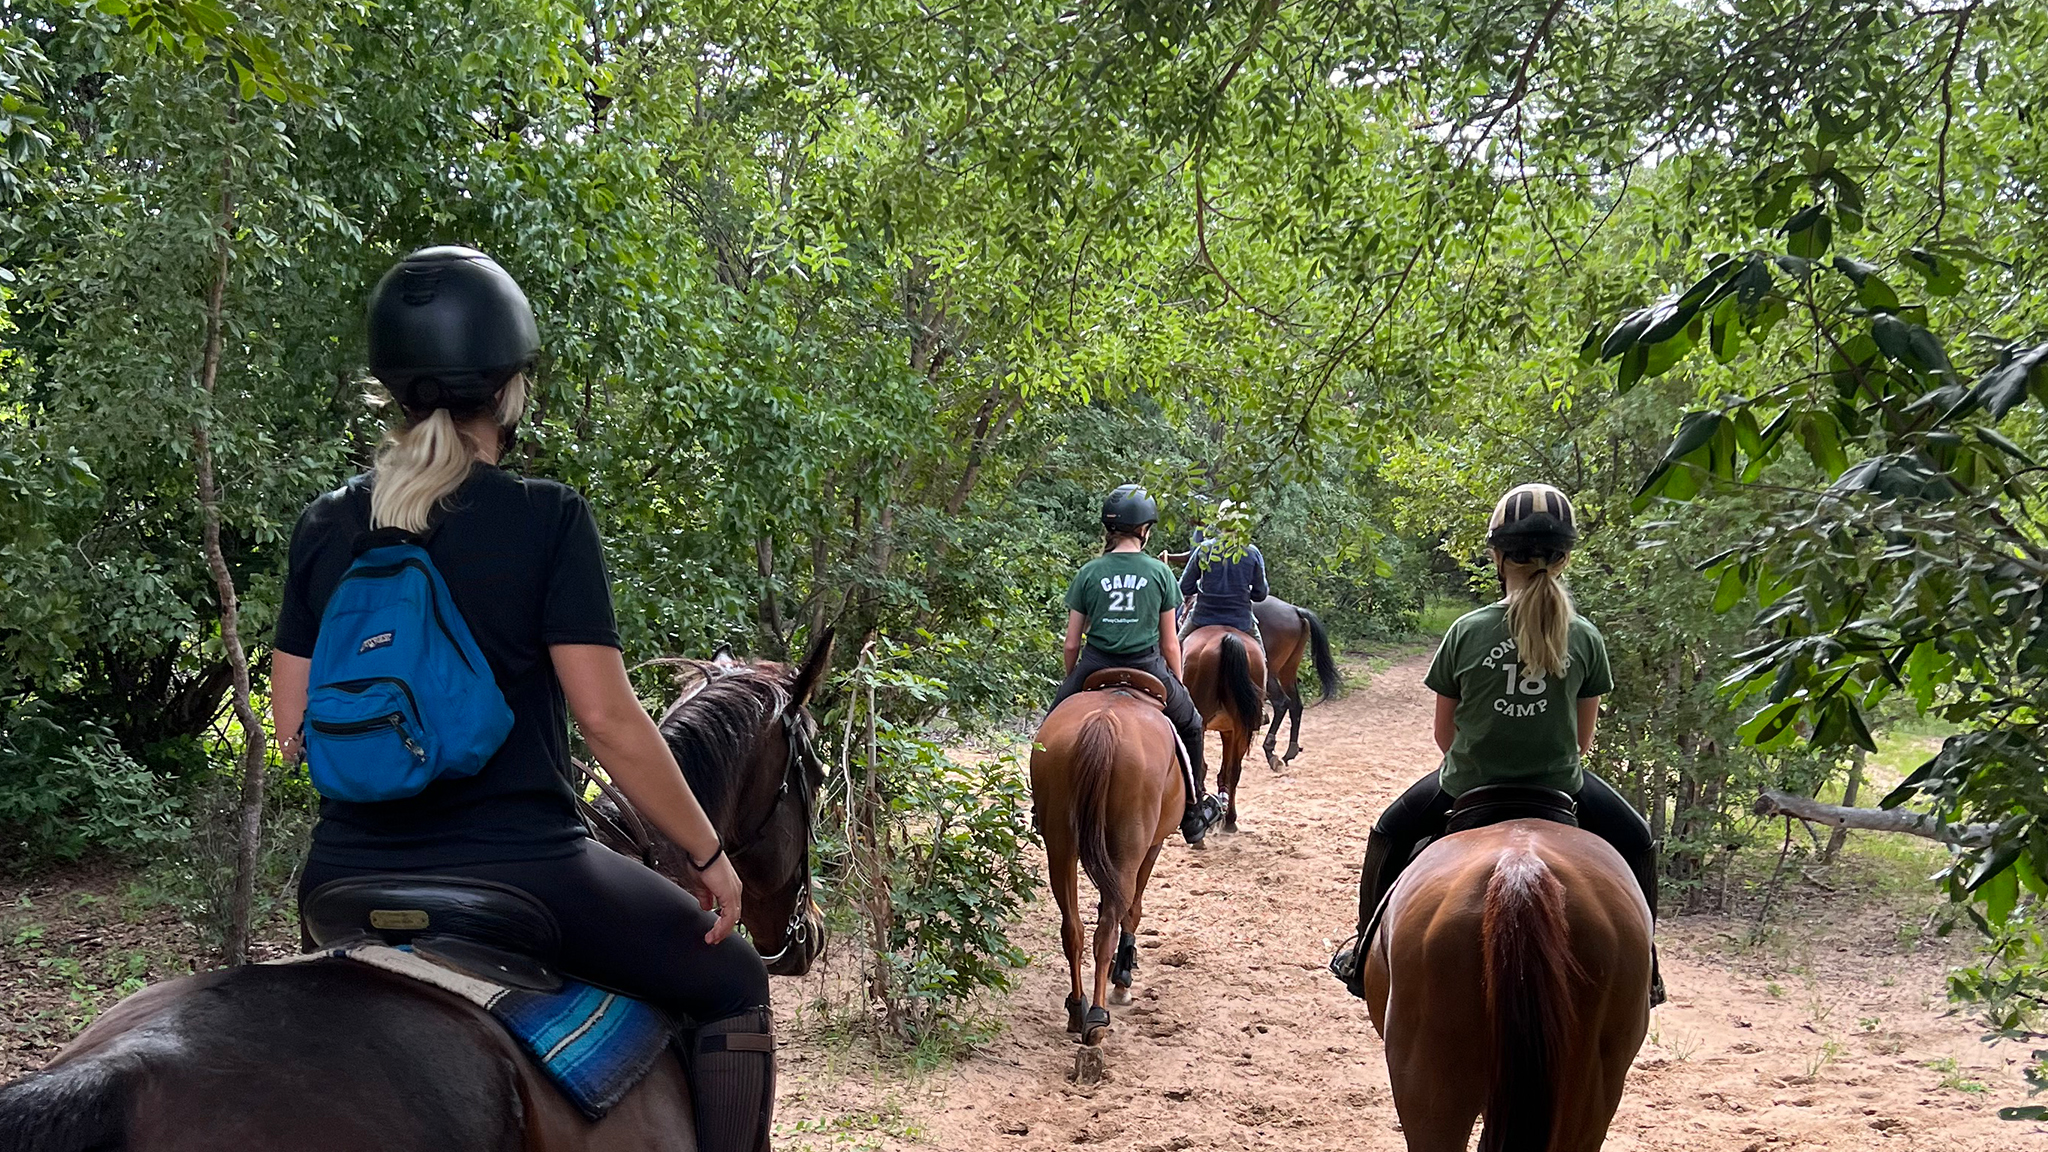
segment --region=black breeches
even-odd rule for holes
[[[583,840],[574,855],[552,859],[439,866],[431,868],[353,868],[308,861],[300,886],[301,896],[334,879],[384,872],[454,875],[499,882],[527,892],[549,908],[561,927],[564,972],[651,1002],[672,1014],[706,1024],[770,1004],[768,979],[762,960],[747,940],[736,934],[713,946],[703,939],[716,921],[688,892],[662,875],[591,840]]]
[[[1162,655],[1155,649],[1129,654],[1110,654],[1090,646],[1084,646],[1073,669],[1062,682],[1052,702],[1053,707],[1080,690],[1087,677],[1100,670],[1121,667],[1144,671],[1158,678],[1166,687],[1168,698],[1164,713],[1177,730],[1190,758],[1199,791],[1206,791],[1206,771],[1204,763],[1203,722],[1185,686],[1169,670]]]
[[[1384,896],[1421,841],[1445,833],[1454,799],[1440,787],[1439,774],[1432,770],[1389,805],[1372,828],[1372,839],[1385,842],[1380,876],[1361,877],[1361,924],[1373,910],[1367,905]],[[1609,842],[1625,860],[1641,887],[1654,917],[1657,908],[1658,884],[1654,843],[1648,823],[1614,788],[1591,771],[1585,771],[1583,787],[1576,796],[1579,826]]]

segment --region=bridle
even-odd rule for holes
[[[633,844],[644,865],[659,870],[660,855],[644,818],[616,786],[581,760],[572,758],[572,765],[613,803],[619,815],[615,819],[585,799],[580,788],[574,789],[577,806],[593,835],[601,824],[616,840]],[[776,798],[752,832],[725,850],[727,858],[736,861],[759,848],[765,833],[791,798],[810,792],[803,776],[807,753],[814,752],[811,731],[793,719],[787,706],[776,713],[786,748],[785,762]],[[763,963],[773,965],[810,940],[810,925],[805,913],[811,901],[812,876],[810,862],[815,833],[814,796],[809,803],[797,802],[801,831],[801,879],[785,930],[785,943],[776,953],[763,956]],[[692,660],[704,677],[671,708],[671,712],[700,691],[714,679],[744,673],[748,666],[716,671]]]

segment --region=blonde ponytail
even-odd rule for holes
[[[423,419],[391,431],[380,448],[374,470],[376,481],[371,494],[371,527],[396,527],[413,533],[425,532],[433,509],[462,485],[478,457],[477,444],[447,409],[436,409]],[[495,414],[499,427],[515,426],[523,412],[526,388],[523,374],[514,376],[500,393]]]
[[[1504,559],[1499,560],[1504,574],[1514,573],[1517,578],[1507,580],[1506,620],[1522,666],[1544,677],[1561,676],[1565,670],[1570,626],[1576,611],[1569,593],[1557,572],[1564,566],[1564,559],[1518,563]]]

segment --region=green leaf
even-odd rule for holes
[[[1619,392],[1626,393],[1642,378],[1649,361],[1649,348],[1638,345],[1629,348],[1623,355],[1618,369],[1617,386]]]
[[[1741,575],[1740,565],[1730,564],[1723,569],[1713,602],[1712,610],[1717,614],[1724,614],[1739,604],[1747,587]]]
[[[1732,296],[1722,300],[1714,310],[1709,329],[1711,351],[1720,364],[1729,364],[1739,352],[1742,332],[1739,303]]]
[[[1984,903],[1984,915],[1993,924],[2003,928],[2017,903],[2020,887],[2016,868],[2009,866],[1981,885],[1977,886],[1976,891]]]
[[[1831,481],[1840,476],[1847,466],[1847,458],[1840,441],[1839,425],[1832,415],[1821,411],[1810,411],[1802,417],[1799,424],[1800,438],[1811,460]]]
[[[1965,882],[1964,891],[1975,893],[1993,881],[2011,872],[2011,866],[2023,850],[2025,846],[2017,840],[1994,846],[1984,857]],[[2016,886],[2017,880],[2016,875],[2013,879]]]
[[[2048,343],[2043,343],[2006,360],[1986,373],[1976,384],[1969,397],[1970,407],[1981,407],[1996,419],[2001,419],[2024,399],[2037,376],[2048,377],[2048,372],[2042,372],[2044,364],[2048,364]]]

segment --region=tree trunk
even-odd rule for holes
[[[1998,828],[1996,824],[1948,824],[1929,814],[1895,809],[1867,809],[1825,804],[1808,797],[1774,790],[1761,793],[1752,810],[1759,816],[1787,816],[1838,827],[1908,834],[1963,847],[1983,847],[1989,845]]]
[[[1856,805],[1864,770],[1866,753],[1860,746],[1853,750],[1850,772],[1844,791],[1843,807],[1853,809]],[[1823,853],[1823,863],[1830,865],[1834,863],[1847,838],[1848,830],[1847,825],[1838,825],[1830,836]]]
[[[231,671],[232,707],[243,734],[241,793],[238,808],[235,869],[229,901],[223,960],[232,967],[248,960],[255,878],[260,854],[267,746],[264,726],[253,705],[249,659],[240,636],[238,594],[222,548],[218,487],[208,427],[222,353],[224,296],[229,272],[234,215],[229,163],[224,160],[214,279],[208,291],[200,383],[210,402],[192,426],[197,489],[201,508],[204,551],[217,594],[222,644]]]
[[[773,647],[772,651],[777,660],[787,655],[787,642],[774,581],[774,543],[771,534],[763,532],[756,536],[755,549],[758,572],[762,580],[760,610],[762,623],[767,631]]]

